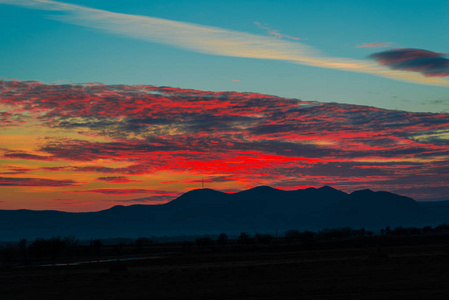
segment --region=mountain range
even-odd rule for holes
[[[387,192],[375,192],[367,189],[348,193],[327,186],[319,188],[310,188],[291,191],[285,191],[266,186],[262,186],[235,193],[226,193],[210,189],[199,189],[190,191],[168,203],[159,205],[145,205],[115,206],[109,209],[96,212],[73,213],[57,211],[11,210],[0,210],[0,241],[17,240],[24,238],[31,239],[39,237],[46,238],[54,236],[75,236],[79,238],[91,238],[159,236],[174,236],[187,235],[249,232],[272,233],[276,230],[283,231],[291,229],[306,230],[320,230],[326,228],[337,228],[347,226],[377,230],[385,227],[438,225],[449,221],[449,201],[429,202],[418,202],[410,198]]]

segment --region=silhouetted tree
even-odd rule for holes
[[[445,223],[440,225],[439,225],[434,228],[434,231],[437,232],[448,232],[449,230],[449,225]]]
[[[250,239],[250,235],[244,232],[241,232],[241,233],[238,238],[238,240],[239,244],[243,245],[247,245],[251,242]]]
[[[58,236],[59,237],[54,237],[48,240],[47,243],[47,249],[51,250],[50,251],[50,255],[51,259],[53,262],[55,261],[57,257],[59,257],[64,250],[66,246],[65,242]]]
[[[426,226],[422,228],[422,232],[425,234],[431,233],[433,230],[431,226]]]
[[[209,237],[203,237],[195,239],[195,242],[199,249],[203,251],[206,250],[212,250],[213,246],[213,242],[211,238]]]
[[[267,245],[270,244],[273,238],[274,237],[269,234],[262,234],[256,233],[255,237],[259,243]]]
[[[74,236],[66,236],[63,240],[65,244],[65,247],[70,251],[69,255],[73,255],[74,257],[79,258],[79,245],[80,243],[78,239]]]
[[[190,253],[192,249],[191,250],[192,246],[192,242],[188,241],[184,241],[183,243],[182,250],[183,248],[183,252]]]
[[[144,249],[145,246],[150,245],[153,243],[153,240],[152,240],[148,238],[142,237],[137,239],[136,239],[134,243],[135,249],[137,253],[141,253]]]
[[[121,257],[123,254],[123,249],[125,245],[123,242],[118,243],[117,246],[116,244],[114,248],[116,252],[117,256]]]
[[[392,230],[391,229],[391,234],[394,235],[401,235],[405,234],[405,231],[403,227],[402,226],[398,226],[400,227],[397,227]]]
[[[301,233],[300,238],[301,242],[307,244],[311,243],[314,239],[315,237],[315,233],[310,231],[303,231],[305,232]]]
[[[27,240],[25,239],[21,239],[18,244],[18,246],[22,255],[23,259],[23,262],[25,265],[28,264],[28,257]]]
[[[79,245],[79,240],[74,236],[66,236],[65,238],[64,236],[63,242],[64,242],[66,247],[74,247]]]
[[[12,261],[14,253],[14,252],[11,246],[9,245],[5,246],[1,246],[0,249],[0,262],[3,264],[8,264]]]
[[[361,228],[359,229],[360,237],[361,237],[365,236],[367,231],[366,230],[365,228]]]
[[[421,229],[416,227],[411,227],[407,228],[409,230],[407,230],[409,235],[417,235],[421,234]]]
[[[320,239],[321,238],[325,240],[332,240],[344,238],[346,234],[346,229],[329,229],[327,228],[319,232]]]
[[[228,237],[225,233],[221,233],[218,237],[217,240],[217,244],[222,247],[226,246],[226,245],[228,241]]]
[[[368,230],[368,232],[367,230],[365,235],[369,237],[371,237],[375,235],[373,231]]]
[[[286,239],[289,243],[299,239],[301,235],[301,232],[297,230],[292,230],[294,229],[286,231],[285,236]]]
[[[354,234],[352,233],[356,232],[357,235],[361,235],[361,230],[353,230],[351,227],[347,226],[340,229],[335,229],[336,234],[336,238],[348,238],[353,236]]]
[[[66,242],[60,237],[53,237],[47,240],[40,238],[38,238],[30,244],[29,249],[30,251],[37,260],[42,261],[43,258],[46,257],[50,258],[54,263],[57,258],[62,254],[66,247]]]
[[[30,244],[29,249],[35,260],[37,260],[40,262],[42,261],[46,248],[46,242],[45,240],[41,238],[37,238]]]
[[[93,240],[91,239],[89,246],[89,255],[90,257],[95,256],[97,259],[98,261],[100,254],[100,250],[103,244],[102,244],[101,240],[97,239]]]
[[[391,231],[393,235],[416,235],[421,233],[420,229],[415,227],[411,227],[405,228],[400,226]]]

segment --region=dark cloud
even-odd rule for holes
[[[130,204],[137,204],[141,203],[154,204],[163,204],[171,201],[175,199],[175,198],[180,195],[155,195],[157,196],[152,196],[148,197],[135,199],[121,200],[109,200],[109,202],[114,202]]]
[[[38,178],[20,178],[4,177],[0,177],[0,186],[50,186],[55,187],[76,186],[80,184],[72,180],[57,180]]]
[[[24,174],[29,172],[33,170],[33,169],[18,167],[7,167],[5,168],[9,171],[4,172],[0,172],[0,174],[5,175],[13,175]]]
[[[18,159],[35,160],[52,160],[53,158],[54,157],[48,156],[42,156],[28,153],[22,152],[8,152],[3,155],[4,158]]]
[[[120,183],[137,182],[142,182],[138,180],[132,180],[127,177],[123,176],[110,176],[108,177],[100,177],[96,179],[99,181],[103,181],[115,183]]]
[[[138,189],[90,189],[88,190],[72,191],[67,193],[97,193],[109,195],[121,195],[142,194],[148,194],[163,195],[168,196],[166,195],[171,195],[174,193],[172,192],[162,191],[158,190]]]
[[[442,104],[449,105],[449,99],[435,99],[437,100],[432,100],[423,102],[423,104],[430,104],[437,105]]]
[[[420,49],[404,48],[398,48],[372,54],[369,57],[375,60],[380,64],[390,67],[391,69],[409,71],[418,72],[427,77],[445,77],[449,76],[449,59],[445,58],[448,54],[434,52]]]

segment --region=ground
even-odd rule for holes
[[[449,299],[449,248],[445,245],[420,246],[394,246],[380,249],[375,247],[360,248],[317,250],[245,251],[226,253],[215,252],[174,254],[156,258],[121,262],[120,266],[126,268],[117,268],[116,263],[94,263],[75,266],[53,267],[28,267],[4,268],[0,270],[0,299],[178,299],[435,299]]]

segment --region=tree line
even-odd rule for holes
[[[93,262],[106,258],[114,257],[118,258],[126,256],[142,256],[160,253],[176,252],[189,253],[198,253],[218,251],[236,251],[261,249],[269,247],[310,247],[329,247],[330,244],[339,246],[350,245],[350,241],[357,242],[359,246],[361,241],[367,241],[366,245],[372,245],[379,242],[381,238],[432,236],[437,237],[434,241],[438,242],[438,236],[449,232],[449,224],[442,224],[434,227],[426,226],[421,228],[415,227],[401,227],[391,228],[390,226],[380,229],[378,233],[362,228],[356,229],[349,227],[330,229],[324,229],[316,232],[307,230],[301,231],[295,229],[287,230],[280,237],[265,233],[256,233],[252,235],[246,232],[242,232],[237,237],[229,238],[227,234],[223,233],[213,236],[202,236],[190,241],[168,242],[161,243],[153,238],[142,237],[135,239],[127,239],[131,242],[120,241],[115,244],[106,244],[100,239],[92,239],[87,243],[83,243],[74,236],[45,238],[38,238],[31,241],[24,239],[17,242],[3,243],[0,247],[0,266],[19,265],[54,264],[60,262],[72,262],[81,260]]]

